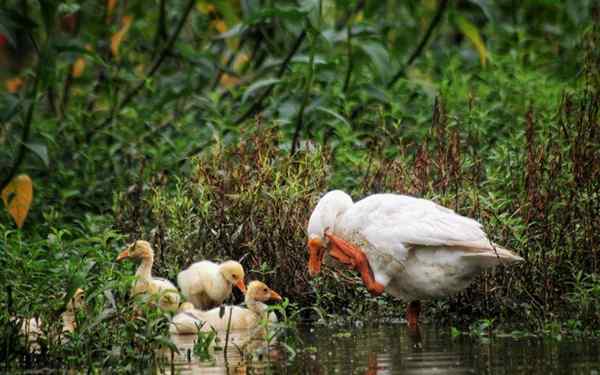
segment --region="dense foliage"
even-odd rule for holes
[[[356,198],[382,191],[424,196],[481,221],[493,240],[517,251],[527,261],[523,266],[497,269],[480,277],[464,294],[427,304],[426,316],[437,323],[468,323],[484,317],[534,330],[590,331],[600,329],[600,27],[600,8],[592,1],[386,1],[338,0],[264,1],[145,0],[111,1],[4,0],[0,9],[0,78],[5,86],[0,94],[0,190],[21,172],[33,179],[34,199],[23,228],[17,229],[9,213],[0,212],[0,317],[1,355],[7,366],[110,365],[134,366],[139,355],[154,359],[155,349],[169,347],[165,315],[147,310],[142,320],[131,315],[140,308],[126,296],[134,266],[114,263],[116,252],[133,239],[147,239],[156,247],[155,273],[173,279],[181,268],[198,259],[240,259],[252,277],[262,279],[291,300],[290,308],[314,306],[330,316],[400,315],[402,304],[388,297],[371,298],[354,274],[327,266],[323,276],[311,281],[306,273],[305,224],[320,194],[332,188],[344,188]],[[78,286],[86,290],[86,312],[78,314],[78,330],[61,339],[58,318]],[[48,322],[33,354],[27,337],[19,333],[20,322],[32,316]]]

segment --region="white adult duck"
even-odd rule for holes
[[[193,307],[193,304],[186,302],[181,305],[179,312],[173,319],[170,329],[170,333],[185,334],[190,334],[197,333],[199,327],[204,331],[210,330],[211,328],[217,331],[226,331],[230,315],[231,317],[230,329],[234,330],[251,329],[257,326],[263,319],[267,319],[271,322],[277,322],[276,315],[272,312],[267,316],[267,305],[262,303],[271,300],[281,301],[282,299],[280,295],[271,289],[265,284],[259,281],[252,281],[248,285],[245,297],[245,302],[246,308],[239,306],[226,306],[223,314],[221,316],[221,308],[217,307],[207,311],[202,311]]]
[[[119,261],[126,258],[140,259],[141,262],[136,272],[137,279],[132,289],[132,296],[144,293],[151,295],[159,295],[158,304],[162,311],[176,311],[179,305],[180,299],[179,292],[173,283],[166,279],[153,277],[151,273],[154,259],[154,252],[150,244],[146,241],[138,240],[123,250],[118,256],[116,260]]]
[[[325,251],[328,247],[330,255],[346,265],[360,272],[362,280],[371,294],[378,295],[384,291],[397,298],[410,302],[407,311],[407,319],[410,326],[416,326],[420,309],[420,300],[444,297],[455,293],[467,287],[478,273],[485,269],[502,263],[508,264],[524,260],[512,252],[493,243],[489,240],[477,221],[460,215],[431,201],[398,194],[374,194],[354,203],[349,195],[338,189],[324,195],[318,203],[310,218],[308,226],[309,271],[312,276],[319,273]]]
[[[219,264],[209,261],[203,261],[197,262],[178,274],[177,281],[184,297],[191,302],[198,308],[204,310],[221,305],[232,294],[232,285],[235,285],[240,291],[245,292],[246,290],[244,279],[246,275],[241,264],[235,261],[230,260]]]

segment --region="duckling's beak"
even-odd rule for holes
[[[246,287],[243,279],[239,279],[241,280],[238,280],[236,284],[235,284],[238,289],[244,293],[246,292]]]
[[[129,249],[127,248],[120,253],[116,259],[116,261],[119,261],[130,256],[129,253]]]
[[[272,290],[270,292],[270,300],[274,300],[281,301],[283,300],[281,296],[276,292]]]
[[[321,265],[325,251],[325,246],[324,248],[323,241],[319,238],[316,237],[309,239],[308,243],[309,253],[309,261],[308,266],[310,275],[313,276],[317,275],[320,271]]]

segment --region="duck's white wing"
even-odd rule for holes
[[[427,200],[407,196],[392,194],[375,194],[358,202],[342,216],[340,226],[345,234],[351,238],[361,238],[367,241],[371,247],[393,254],[396,259],[403,261],[407,255],[408,248],[412,246],[453,246],[477,249],[493,249],[480,224],[476,221],[457,214],[453,211]]]

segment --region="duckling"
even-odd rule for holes
[[[85,296],[84,292],[81,288],[77,288],[73,296],[66,306],[66,310],[62,313],[63,327],[63,332],[72,332],[76,329],[75,312],[84,305],[84,300]],[[43,323],[39,318],[31,318],[24,321],[21,326],[21,332],[26,335],[30,335],[32,337],[40,337],[43,333],[42,329]]]
[[[259,281],[252,281],[248,286],[245,296],[245,303],[247,308],[239,306],[226,306],[225,311],[222,317],[220,315],[220,308],[214,308],[208,311],[203,311],[196,309],[190,304],[182,304],[180,311],[173,319],[170,329],[171,333],[184,334],[192,334],[197,333],[199,326],[202,331],[213,329],[219,331],[225,331],[231,314],[231,324],[230,328],[233,330],[252,329],[258,325],[262,319],[268,318],[269,322],[277,322],[276,316],[272,311],[267,318],[267,306],[263,302],[270,300],[282,301],[282,297],[263,283]]]
[[[235,261],[227,261],[219,264],[209,261],[201,261],[193,264],[185,270],[180,272],[177,277],[177,283],[181,290],[184,297],[196,307],[205,310],[221,305],[232,293],[232,285],[234,285],[243,292],[246,290],[244,281],[245,273],[241,264]]]
[[[130,245],[121,252],[115,260],[119,261],[126,258],[134,258],[141,259],[141,263],[136,272],[137,279],[132,289],[132,296],[144,293],[152,295],[159,294],[159,307],[164,311],[176,311],[180,301],[178,289],[168,280],[161,278],[153,277],[151,273],[154,257],[154,253],[151,246],[147,241],[139,240]]]
[[[195,308],[191,302],[184,302],[179,306],[178,314],[173,317],[170,326],[170,332],[174,334],[192,334],[197,333],[199,327],[202,326],[203,322],[201,318],[202,311]]]
[[[72,332],[75,330],[76,326],[75,314],[77,310],[84,306],[84,302],[85,296],[84,292],[81,288],[77,288],[72,298],[68,303],[65,311],[62,315],[63,325],[63,332]]]

